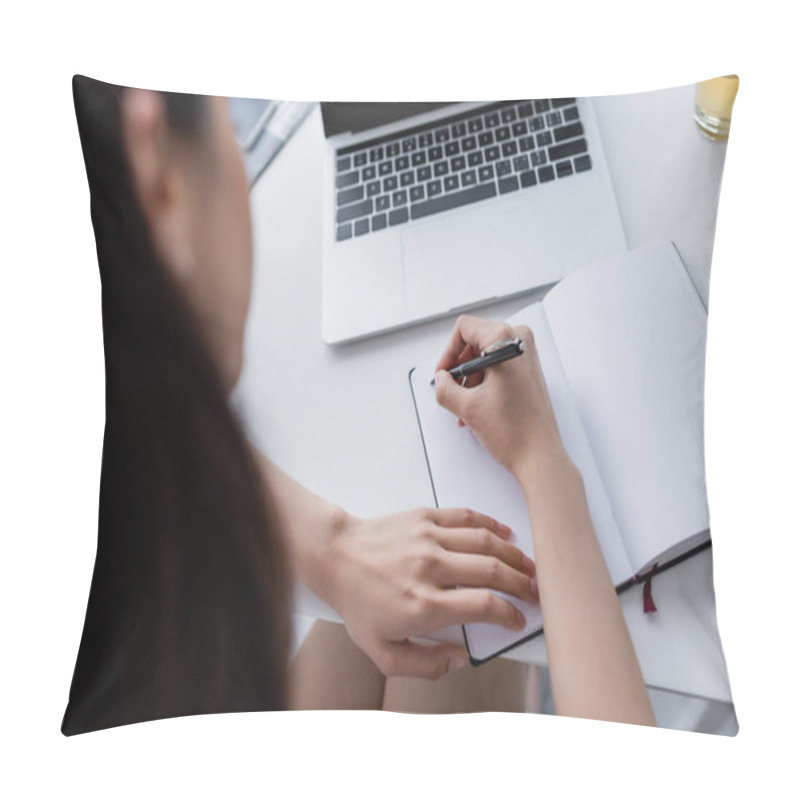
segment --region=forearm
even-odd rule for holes
[[[260,453],[256,452],[256,460],[264,480],[267,491],[276,513],[281,531],[288,546],[295,577],[322,598],[327,600],[330,565],[329,553],[332,541],[345,526],[350,518],[343,509],[317,496],[294,480]]]
[[[518,476],[526,495],[532,527],[540,597],[555,706],[557,714],[643,724],[655,724],[641,672],[620,605],[593,527],[580,474],[565,453],[530,465]]]

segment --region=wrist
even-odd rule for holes
[[[338,505],[330,505],[325,511],[316,531],[310,533],[303,563],[304,567],[303,574],[299,576],[303,583],[320,598],[333,607],[336,607],[335,590],[340,559],[337,554],[340,550],[341,541],[356,522],[356,518]]]
[[[522,487],[529,499],[536,500],[539,495],[548,493],[554,485],[559,486],[565,486],[578,483],[582,484],[582,476],[574,463],[559,440],[551,443],[547,446],[533,448],[516,464],[512,468],[512,472]]]

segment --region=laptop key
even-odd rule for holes
[[[486,165],[479,168],[479,178],[481,182],[489,181],[494,179],[494,170],[493,165]]]
[[[555,174],[552,166],[550,165],[539,168],[538,173],[538,178],[540,182],[546,182],[554,180]]]
[[[481,147],[485,147],[491,145],[494,141],[494,137],[492,131],[486,131],[478,135],[478,140]]]
[[[536,137],[537,145],[540,147],[545,147],[552,144],[552,135],[550,131],[546,131],[539,133]]]
[[[400,154],[400,142],[392,142],[386,146],[386,156],[392,158]]]
[[[336,235],[337,241],[342,241],[348,239],[352,237],[352,227],[350,222],[337,226],[337,231]]]
[[[366,188],[367,192],[367,197],[370,198],[375,196],[379,194],[381,186],[380,181],[376,180],[367,184]]]
[[[517,121],[512,126],[512,132],[515,137],[519,137],[525,135],[527,132],[527,123],[523,121]]]
[[[408,186],[414,183],[414,175],[413,171],[405,171],[400,176],[400,186],[404,187]]]
[[[551,100],[551,104],[553,108],[560,108],[564,106],[576,104],[576,98],[557,98]]]
[[[530,120],[529,127],[532,132],[543,130],[546,126],[545,121],[543,116],[536,116]]]
[[[437,145],[428,149],[428,157],[430,162],[442,159],[443,157],[443,149],[441,145]]]
[[[537,114],[542,114],[550,110],[550,102],[546,99],[534,101],[534,107]]]
[[[571,161],[567,160],[565,161],[561,161],[556,164],[556,172],[558,177],[561,178],[566,177],[573,174],[573,169]]]
[[[517,172],[528,170],[529,166],[529,161],[527,155],[519,155],[514,158],[513,161],[514,170]]]
[[[528,135],[523,137],[519,141],[519,149],[522,151],[526,151],[531,150],[535,148],[535,144],[533,136]]]
[[[337,206],[343,206],[364,198],[364,185],[359,185],[345,190],[339,191],[337,194]]]
[[[518,114],[519,118],[525,118],[529,117],[533,115],[533,104],[529,101],[520,104],[518,108]]]
[[[450,141],[445,146],[445,154],[447,157],[457,155],[460,151],[460,147],[458,141]]]
[[[458,176],[454,175],[451,175],[444,178],[444,189],[447,193],[458,189],[459,185]]]
[[[485,126],[488,128],[497,127],[500,123],[499,115],[495,112],[485,115],[484,120]]]
[[[480,166],[483,162],[483,154],[479,151],[474,152],[470,152],[467,159],[469,166]]]
[[[496,172],[498,179],[511,173],[512,170],[510,160],[499,161],[496,165]]]
[[[358,183],[359,181],[359,174],[357,170],[355,171],[349,172],[337,175],[335,183],[337,189],[343,189]]]
[[[430,164],[426,166],[420,167],[416,170],[417,176],[417,181],[421,182],[426,181],[430,179],[432,174],[431,168]]]
[[[582,123],[578,122],[573,124],[555,128],[553,131],[553,136],[556,143],[561,142],[572,138],[584,136],[584,129]]]
[[[396,171],[400,171],[407,170],[409,166],[409,155],[404,155],[399,157],[395,161],[395,167]]]
[[[429,198],[434,197],[442,193],[442,182],[439,180],[435,180],[427,183],[427,194]]]
[[[368,157],[366,152],[362,151],[355,154],[353,158],[353,167],[359,167],[364,166],[367,162]]]
[[[561,115],[561,111],[556,111],[546,114],[546,120],[548,127],[554,127],[558,125],[561,125],[563,121]]]
[[[551,162],[553,162],[568,157],[581,154],[587,152],[587,143],[585,139],[577,139],[548,148],[548,156]]]
[[[413,137],[403,140],[402,145],[403,153],[407,153],[412,151],[416,149],[416,138]]]
[[[508,123],[513,122],[516,118],[516,112],[513,106],[501,110],[501,117],[503,122]]]
[[[442,195],[411,206],[411,219],[418,219],[429,215],[456,208],[475,202],[497,196],[497,190],[494,183],[478,184],[467,189]]]
[[[366,181],[374,179],[376,176],[376,167],[373,165],[362,168],[361,177],[362,181]]]
[[[470,151],[475,149],[477,145],[477,141],[475,135],[471,135],[465,137],[461,142],[461,146],[462,152]]]
[[[378,174],[382,176],[387,175],[391,173],[393,169],[393,165],[391,161],[384,161],[379,164]]]
[[[511,176],[499,179],[498,184],[499,190],[501,194],[511,192],[519,189],[519,183],[516,175],[511,175]]]
[[[430,132],[424,132],[418,136],[418,140],[420,148],[426,148],[433,144],[433,134]]]
[[[574,163],[575,173],[590,170],[592,165],[591,158],[588,154],[575,159],[574,158]]]
[[[409,212],[408,207],[396,208],[389,213],[389,225],[395,225],[404,223],[409,220]]]
[[[413,203],[418,201],[423,200],[425,195],[424,186],[420,185],[414,185],[410,190],[410,201]]]
[[[475,170],[467,170],[461,174],[461,183],[462,187],[466,187],[474,185],[477,183],[477,178]]]
[[[451,130],[452,136],[456,138],[465,135],[466,131],[466,126],[463,120],[455,123],[451,126]]]
[[[370,162],[375,163],[383,159],[383,146],[379,146],[370,151]]]
[[[485,149],[485,161],[492,161],[497,160],[500,156],[500,150],[498,146],[492,146]]]
[[[371,220],[372,232],[383,229],[387,227],[387,218],[385,213],[381,213],[372,217]]]
[[[519,177],[520,177],[520,183],[523,188],[531,186],[536,185],[537,181],[535,171],[531,170],[530,171],[522,172]]]
[[[450,161],[451,170],[455,172],[462,170],[466,168],[466,160],[463,155],[459,155],[452,158]]]
[[[337,172],[343,172],[347,171],[351,169],[351,156],[348,156],[337,159]]]
[[[474,117],[476,118],[469,119],[467,125],[469,133],[477,133],[483,130],[483,122],[481,117]]]
[[[497,142],[501,142],[509,140],[511,137],[511,131],[508,126],[498,127],[495,133],[495,138]]]
[[[434,164],[434,176],[439,177],[445,175],[449,172],[449,168],[447,163],[444,159]]]
[[[372,214],[373,210],[373,200],[370,199],[339,208],[337,212],[336,222],[340,224],[351,221],[360,217]]]
[[[573,106],[565,109],[564,108],[563,115],[564,122],[568,122],[576,120],[579,118],[579,112],[577,106]]]
[[[354,224],[354,232],[356,236],[364,235],[369,232],[370,228],[370,222],[368,218],[358,219]]]
[[[447,128],[441,128],[435,131],[435,140],[437,144],[445,142],[449,140],[450,136],[449,132]]]
[[[375,211],[385,211],[389,209],[390,203],[390,199],[388,195],[382,195],[378,197],[375,203]]]
[[[392,192],[398,188],[398,179],[396,175],[392,175],[384,178],[383,183],[383,192]]]
[[[538,150],[530,154],[530,159],[532,167],[537,167],[543,165],[547,163],[547,153],[543,150]]]
[[[406,205],[408,201],[407,192],[405,189],[395,191],[392,195],[392,203],[393,207],[401,206],[402,205]]]
[[[425,151],[417,151],[412,155],[411,162],[413,166],[419,166],[425,164],[427,159]]]
[[[504,142],[502,146],[502,152],[504,156],[508,157],[516,155],[518,152],[517,142],[513,141],[508,142]]]

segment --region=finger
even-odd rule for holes
[[[435,371],[450,369],[458,363],[458,358],[466,347],[471,347],[475,356],[494,342],[513,337],[513,329],[508,325],[462,314],[458,319],[451,334],[447,347],[436,366]]]
[[[424,624],[425,630],[419,630],[423,634],[456,624],[462,625],[479,622],[498,625],[508,629],[518,631],[524,629],[526,622],[524,615],[513,603],[489,590],[481,588],[465,587],[440,591],[428,604]]]
[[[435,533],[436,541],[446,550],[457,553],[480,555],[496,558],[515,570],[531,578],[536,574],[535,562],[520,549],[506,541],[501,539],[490,530],[483,528],[451,528],[439,527]]]
[[[459,553],[448,553],[437,561],[436,570],[432,578],[444,588],[453,587],[471,587],[491,589],[527,602],[536,601],[530,576],[510,566],[499,559],[491,556]]]
[[[535,337],[530,327],[526,325],[517,325],[512,328],[514,336],[521,339],[525,344],[527,348],[535,348]]]
[[[389,643],[383,659],[383,670],[386,675],[424,678],[435,680],[447,672],[462,668],[469,662],[465,647],[450,644],[434,645],[421,645],[407,641]]]
[[[510,536],[511,530],[508,526],[487,515],[469,508],[438,508],[430,510],[430,520],[439,526],[453,528],[479,528],[486,529],[501,536],[506,539]]]
[[[467,412],[471,401],[475,399],[470,395],[475,390],[463,387],[446,370],[438,370],[435,375],[436,400],[438,404],[460,418],[468,416]]]

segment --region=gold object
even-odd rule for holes
[[[739,79],[737,75],[729,75],[696,83],[694,120],[705,134],[716,139],[725,139],[729,135],[733,105],[738,91]]]

